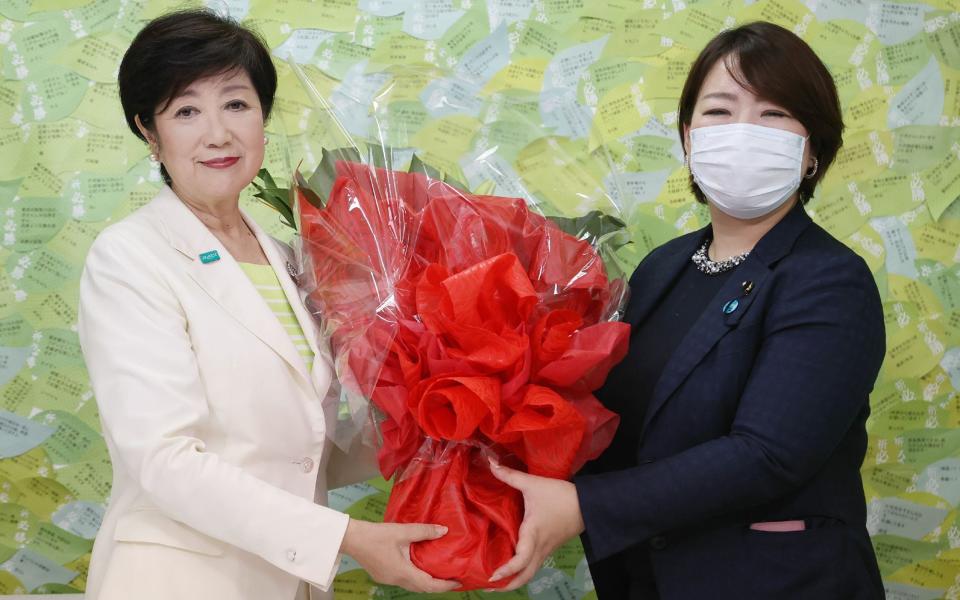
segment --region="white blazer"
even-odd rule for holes
[[[336,424],[336,398],[325,401],[333,373],[317,346],[317,331],[286,268],[293,253],[244,216],[273,267],[316,357],[310,373],[291,339],[234,259],[168,186],[151,203],[101,232],[89,251],[80,287],[79,334],[113,467],[113,487],[106,514],[94,546],[87,583],[87,598],[98,600],[293,600],[302,579],[319,588],[312,598],[329,597],[348,516],[325,507],[327,489],[372,476],[372,454],[359,445],[347,455],[331,444],[328,429]],[[220,260],[204,263],[198,255],[215,249]]]

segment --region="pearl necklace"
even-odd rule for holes
[[[712,240],[708,238],[703,244],[691,257],[691,259],[699,270],[705,274],[710,275],[714,275],[722,273],[732,269],[740,264],[746,259],[750,252],[749,250],[741,254],[730,257],[720,261],[713,261],[708,257],[707,250]]]

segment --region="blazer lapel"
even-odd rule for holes
[[[759,241],[746,260],[738,267],[716,295],[709,302],[704,310],[673,353],[655,387],[641,427],[641,437],[649,424],[670,397],[724,335],[735,327],[747,312],[770,274],[772,265],[789,252],[801,232],[812,222],[799,203]],[[737,303],[735,309],[728,313],[724,308],[735,299]],[[750,293],[744,293],[744,282],[753,282]],[[674,260],[667,262],[668,269],[675,269]],[[675,273],[670,282],[676,278]]]
[[[337,435],[343,428],[338,427],[339,387],[335,387],[333,362],[328,344],[322,339],[317,322],[304,303],[302,291],[293,279],[293,273],[297,272],[295,256],[291,248],[271,237],[254,221],[244,213],[244,218],[255,234],[274,271],[311,350],[315,354],[308,380],[314,392],[320,400],[319,406],[324,416],[316,422],[324,424],[322,433],[345,450],[350,446],[340,443]]]
[[[644,319],[645,319],[670,288],[682,271],[687,265],[692,255],[708,234],[710,230],[708,225],[695,234],[690,236],[686,243],[681,244],[669,254],[660,259],[655,272],[641,281],[631,281],[631,298],[623,320],[635,328]]]
[[[242,325],[289,363],[305,382],[310,384],[310,377],[306,370],[306,365],[289,336],[262,297],[234,259],[218,240],[182,202],[169,187],[165,186],[151,205],[162,223],[165,235],[173,247],[192,261],[188,266],[187,273],[209,296]],[[264,243],[261,231],[258,227],[255,231],[268,258],[277,251],[270,243]],[[200,254],[215,250],[220,259],[205,263],[199,259]],[[282,285],[290,277],[280,277]],[[276,270],[275,258],[270,262]],[[248,223],[253,222],[245,217]]]
[[[254,232],[270,263],[274,270],[315,358],[311,375],[312,381],[319,392],[319,386],[325,386],[329,382],[332,369],[332,359],[328,346],[321,338],[321,334],[315,318],[304,304],[302,291],[293,279],[292,274],[298,271],[294,254],[290,248],[273,239],[252,219],[244,213],[244,218]]]
[[[644,415],[643,432],[655,415],[691,372],[722,337],[737,324],[742,316],[747,310],[771,271],[761,262],[750,256],[727,281],[720,290],[707,304],[706,308],[682,340],[668,361],[661,376],[656,385],[649,405]],[[754,286],[751,294],[743,295],[742,281],[752,281]],[[729,314],[724,312],[724,308],[732,299],[737,301],[736,310]]]

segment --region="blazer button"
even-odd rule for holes
[[[649,543],[650,548],[654,550],[664,550],[667,546],[667,540],[665,536],[657,535],[650,538]]]
[[[311,473],[315,465],[313,459],[309,458],[310,457],[305,457],[301,462],[301,467],[304,473]]]
[[[292,549],[288,549],[286,553],[286,556],[289,562],[295,562],[297,557],[297,553],[296,550]]]

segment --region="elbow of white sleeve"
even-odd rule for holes
[[[201,463],[212,458],[208,455],[204,456],[205,444],[200,440],[188,437],[167,438],[151,447],[143,448],[138,463],[129,465],[134,471],[134,477],[148,497],[161,509],[174,518],[182,518],[180,504],[190,498],[196,490],[196,482],[204,467]],[[134,455],[138,453],[129,452]]]

